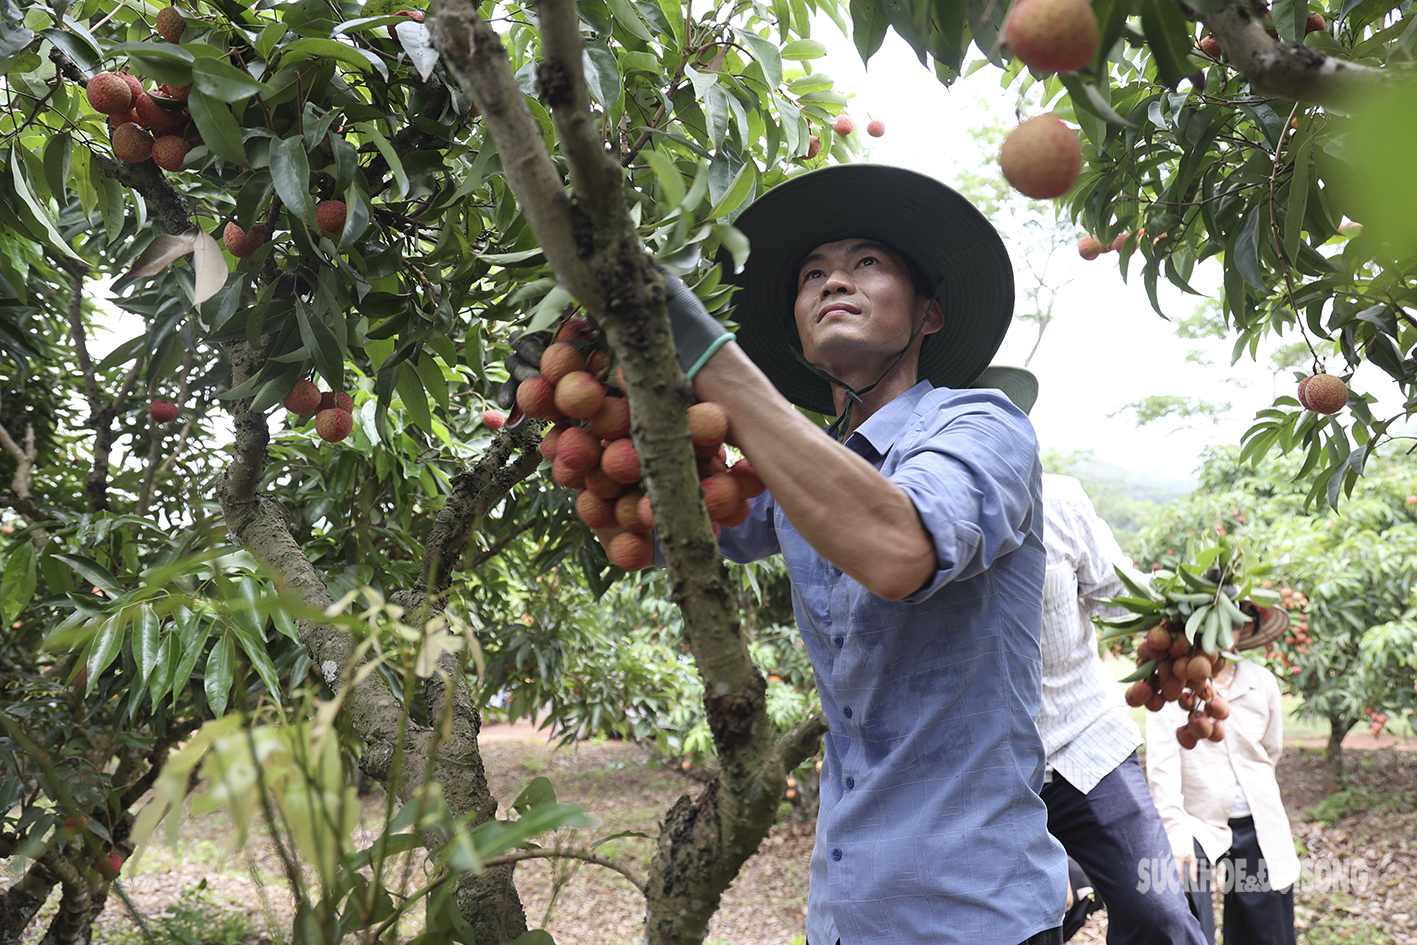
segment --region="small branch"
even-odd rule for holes
[[[102,397],[97,381],[92,360],[87,350],[85,331],[82,318],[83,289],[87,272],[76,264],[70,271],[70,295],[67,312],[77,362],[79,366],[91,417],[95,416],[102,410]]]
[[[152,502],[158,477],[165,473],[184,448],[195,420],[187,418],[170,455],[159,465],[158,460],[164,440],[155,428],[150,428],[149,446],[145,472],[135,513],[140,516],[145,515]],[[190,378],[195,362],[192,352],[188,350],[184,352],[183,367],[175,400],[179,406],[186,401]]]
[[[791,771],[820,750],[822,738],[830,728],[824,713],[819,712],[810,718],[798,723],[779,740],[774,750],[783,763],[784,770]]]
[[[583,861],[604,867],[620,874],[626,879],[643,895],[646,891],[647,885],[645,880],[627,866],[617,861],[592,853],[577,850],[559,849],[533,849],[529,850],[519,850],[494,857],[485,861],[488,866],[513,864],[518,862],[535,859],[571,859]]]
[[[36,435],[32,424],[26,423],[25,442],[22,448],[5,428],[0,422],[0,447],[16,459],[16,469],[12,479],[10,492],[0,493],[0,500],[16,509],[31,527],[46,519],[33,501],[31,491],[32,471],[37,459]],[[36,547],[42,549],[49,538],[44,529],[36,528],[33,533]]]

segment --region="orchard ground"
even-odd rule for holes
[[[1363,731],[1345,739],[1345,757],[1353,781],[1346,792],[1326,797],[1323,782],[1323,733],[1302,732],[1291,738],[1278,773],[1300,855],[1315,880],[1296,891],[1299,941],[1311,945],[1417,945],[1417,738],[1384,734],[1375,739]],[[279,930],[289,928],[290,903],[269,843],[255,835],[237,856],[222,856],[229,834],[222,814],[187,818],[177,846],[156,845],[123,871],[124,891],[155,934],[156,945],[247,945],[285,941]],[[580,835],[555,838],[563,843],[584,845],[600,837],[624,834],[601,845],[597,852],[626,862],[642,874],[654,849],[651,838],[661,817],[678,796],[701,789],[694,773],[653,760],[632,743],[594,739],[558,748],[530,723],[487,723],[482,738],[489,780],[504,808],[533,777],[548,776],[562,801],[584,804],[601,826]],[[813,824],[788,817],[778,824],[725,898],[710,930],[709,945],[802,945]],[[561,945],[630,945],[637,942],[644,902],[624,878],[608,870],[571,860],[531,860],[518,866],[518,883],[532,924],[545,926]],[[137,945],[144,940],[122,903],[113,898],[96,928],[95,941],[111,945]],[[1094,945],[1105,942],[1106,912],[1097,914],[1073,941]],[[384,798],[377,791],[366,799],[367,823],[375,824]]]

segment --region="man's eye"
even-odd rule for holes
[[[818,269],[815,269],[804,272],[803,277],[803,282],[804,282],[821,277],[822,271]]]
[[[861,259],[858,264],[861,265],[875,265],[879,263],[876,257],[868,256]]]

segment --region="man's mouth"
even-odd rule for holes
[[[861,309],[851,304],[843,302],[834,302],[823,307],[817,314],[816,321],[820,322],[831,315],[841,313],[859,314]]]

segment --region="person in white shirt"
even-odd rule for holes
[[[1147,779],[1182,871],[1197,890],[1192,895],[1208,942],[1213,942],[1215,926],[1211,896],[1214,864],[1225,863],[1223,931],[1225,945],[1295,945],[1293,885],[1301,871],[1275,772],[1282,750],[1283,711],[1278,683],[1267,669],[1243,659],[1237,662],[1222,660],[1214,680],[1218,691],[1230,704],[1223,742],[1202,741],[1189,751],[1181,748],[1174,730],[1186,722],[1186,713],[1175,702],[1146,717]],[[1236,645],[1240,650],[1263,646],[1286,631],[1289,619],[1281,609],[1271,607],[1259,624],[1242,630]]]
[[[1130,716],[1114,676],[1102,664],[1091,616],[1105,612],[1098,600],[1126,593],[1114,569],[1133,566],[1076,478],[1043,474],[1044,542],[1047,555],[1043,602],[1042,644],[1042,708],[1036,720],[1046,753],[1045,783],[1040,793],[1049,811],[1048,828],[1085,872],[1108,915],[1108,942],[1114,945],[1201,945],[1202,928],[1188,905],[1178,874],[1172,882],[1141,884],[1138,878],[1145,864],[1170,862],[1170,846],[1135,753],[1142,735]],[[1038,383],[1030,371],[996,365],[988,368],[974,386],[999,388],[1027,413],[1036,398]]]

